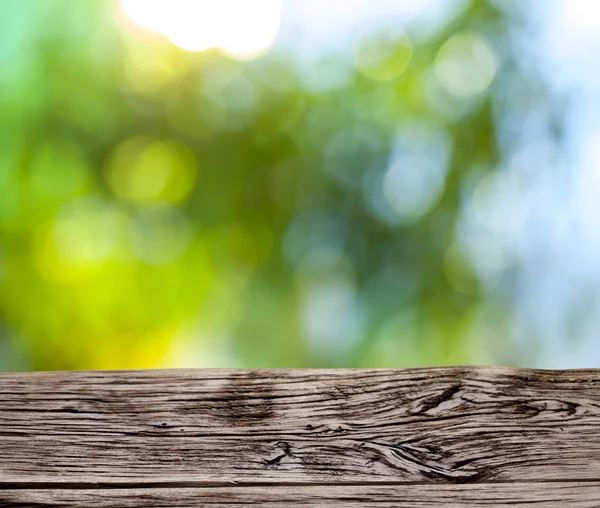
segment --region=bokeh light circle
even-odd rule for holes
[[[397,78],[405,72],[411,60],[413,48],[411,40],[407,33],[394,27],[387,26],[374,32],[370,31],[363,32],[355,39],[353,50],[354,63],[356,67],[364,76],[375,81],[386,82]]]
[[[497,56],[487,41],[478,34],[465,32],[452,37],[443,44],[436,57],[434,64],[435,75],[441,84],[448,92],[460,97],[469,97],[477,95],[485,91],[492,83],[498,70]]]

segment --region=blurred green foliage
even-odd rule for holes
[[[174,366],[312,367],[325,366],[414,366],[427,364],[517,362],[505,356],[510,314],[510,276],[515,260],[506,259],[490,291],[485,249],[474,258],[462,240],[460,226],[472,205],[473,191],[486,175],[502,170],[526,113],[535,109],[547,129],[554,134],[552,102],[535,70],[520,64],[518,41],[525,27],[517,2],[475,1],[466,4],[446,27],[424,39],[389,25],[356,41],[353,66],[338,80],[339,54],[324,55],[309,84],[291,51],[282,45],[254,61],[235,61],[215,51],[188,53],[161,39],[141,36],[116,20],[112,1],[2,0],[0,6],[0,369],[132,368]]]

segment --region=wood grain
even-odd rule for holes
[[[565,499],[580,488],[595,504],[576,504],[572,506],[599,506],[600,458],[600,370],[549,371],[496,368],[437,368],[397,370],[192,370],[112,372],[0,373],[0,498],[10,503],[18,491],[33,506],[50,506],[38,496],[62,506],[90,506],[95,496],[118,499],[122,489],[154,496],[147,506],[159,506],[164,492],[176,492],[182,503],[167,506],[191,506],[196,500],[219,504],[209,496],[230,492],[231,496],[263,492],[265,497],[281,488],[281,496],[299,496],[297,504],[310,504],[326,485],[344,495],[357,494],[343,502],[361,504],[373,492],[388,492],[395,506],[419,506],[417,492],[429,485],[427,493],[483,495],[510,504],[501,494],[515,492],[513,485],[538,485],[533,489],[521,489],[534,503]]]
[[[342,489],[336,486],[268,487],[239,487],[152,489],[38,490],[0,490],[0,508],[11,507],[54,508],[58,507],[75,508],[157,508],[196,508],[200,506],[228,507],[265,506],[273,507],[302,506],[332,506],[348,508],[390,507],[399,508],[428,508],[441,506],[445,508],[502,507],[532,506],[536,508],[597,508],[600,504],[600,482],[588,483],[478,484],[460,485],[405,485],[393,487],[375,486],[347,486]]]

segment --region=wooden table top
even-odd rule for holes
[[[600,507],[600,370],[547,371],[484,367],[458,367],[454,368],[351,370],[179,370],[0,373],[0,507],[76,507],[321,506],[467,507],[472,506]]]

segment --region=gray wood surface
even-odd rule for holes
[[[600,504],[600,482],[586,482],[582,483],[536,483],[441,485],[350,486],[342,488],[337,486],[253,487],[173,488],[121,489],[100,489],[0,490],[0,507],[29,506],[35,507],[102,508],[153,508],[157,507],[174,508],[195,508],[199,506],[261,506],[278,507],[301,506],[371,507],[418,508],[509,507],[528,506],[550,508],[598,508]]]
[[[313,505],[322,504],[396,506],[513,506],[527,502],[539,506],[600,506],[600,370],[549,371],[496,368],[440,368],[395,370],[188,370],[111,372],[0,373],[0,506],[183,506],[264,504]]]

